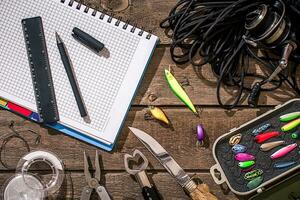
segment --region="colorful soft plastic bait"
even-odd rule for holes
[[[292,135],[291,133],[291,138],[294,139],[299,139],[300,138],[300,134],[298,133],[293,133]]]
[[[265,142],[265,141],[270,139],[274,137],[276,137],[280,135],[280,133],[276,131],[272,132],[269,132],[262,134],[256,136],[254,140],[256,141],[254,142],[261,143]]]
[[[275,159],[280,158],[284,156],[293,150],[297,147],[297,143],[293,143],[295,144],[291,144],[280,149],[275,152],[270,156],[272,158],[270,159]]]
[[[172,74],[169,70],[165,69],[165,76],[170,88],[181,101],[195,114],[197,114],[198,113],[195,107],[190,99],[184,90]]]
[[[197,145],[201,145],[201,147],[204,143],[205,136],[205,132],[204,128],[202,124],[198,124],[197,127],[197,138],[198,142],[197,140]]]
[[[274,168],[279,169],[280,169],[292,166],[293,165],[297,163],[294,161],[290,161],[288,162],[284,162],[276,163],[274,164]]]
[[[286,142],[282,140],[280,141],[276,141],[263,144],[260,146],[260,150],[263,151],[268,151],[272,149],[285,143]]]
[[[260,134],[265,131],[271,127],[271,125],[272,124],[269,123],[265,124],[261,126],[260,127],[253,130],[252,133],[255,137],[257,135]]]
[[[237,144],[233,146],[232,149],[233,153],[235,154],[242,153],[246,152],[247,148],[246,146],[239,144]]]
[[[281,130],[285,132],[290,131],[294,129],[300,125],[300,118],[295,120],[290,122],[282,127]]]
[[[263,177],[261,176],[258,177],[250,181],[247,185],[247,187],[251,190],[257,188],[263,181]]]
[[[164,112],[159,108],[154,106],[149,106],[149,112],[152,116],[153,118],[165,123],[165,124],[169,125],[170,124],[168,119]]]
[[[253,155],[245,153],[239,153],[235,155],[235,159],[241,162],[253,160],[255,160],[255,157]]]
[[[252,171],[254,169],[254,165],[248,168],[243,169],[240,171],[246,173]]]
[[[237,144],[241,141],[242,137],[242,134],[237,134],[233,136],[229,139],[229,143],[232,147],[233,146]]]
[[[255,163],[256,162],[252,160],[250,161],[239,162],[239,167],[243,169],[249,168],[250,167],[254,165]]]
[[[264,172],[260,169],[257,169],[253,170],[249,172],[248,172],[244,175],[244,179],[248,181],[250,181],[256,178],[257,177],[261,176],[263,173]]]
[[[296,119],[300,117],[300,111],[298,112],[294,112],[280,116],[280,118],[279,118],[281,122],[286,122]]]

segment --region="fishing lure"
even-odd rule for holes
[[[245,153],[239,153],[235,155],[235,159],[241,162],[253,160],[255,160],[255,157],[253,155]]]
[[[160,121],[165,123],[165,124],[169,125],[170,123],[167,117],[163,111],[161,111],[163,110],[159,108],[154,106],[149,106],[149,111],[153,118],[154,118]]]
[[[296,119],[300,117],[300,111],[298,112],[294,112],[280,116],[280,118],[279,118],[281,122],[286,122]]]
[[[240,144],[237,144],[233,146],[232,149],[233,153],[235,154],[242,153],[246,152],[247,148],[247,147]]]
[[[184,90],[172,74],[169,70],[165,69],[165,76],[169,86],[174,93],[194,114],[196,114],[198,113],[195,107],[190,99]]]
[[[251,190],[257,188],[263,181],[263,177],[261,176],[258,177],[250,181],[247,185],[247,187]]]
[[[197,140],[197,145],[199,145],[203,146],[205,137],[205,132],[204,128],[202,124],[198,124],[197,127],[197,138],[198,142]]]
[[[272,158],[270,159],[275,159],[280,158],[284,156],[293,150],[297,147],[297,143],[293,143],[295,144],[291,144],[280,149],[275,152],[270,156]]]
[[[274,132],[269,132],[262,134],[256,136],[254,140],[256,141],[254,142],[261,143],[262,143],[266,141],[267,140],[271,139],[271,138],[279,136],[280,134],[280,133],[276,131]]]
[[[248,172],[244,175],[244,179],[248,181],[250,181],[256,178],[257,177],[261,176],[263,173],[264,172],[260,169],[257,169],[253,170],[249,172]]]
[[[292,166],[293,165],[297,163],[294,161],[290,161],[288,162],[284,162],[276,163],[274,164],[274,168],[279,169],[280,169]]]
[[[293,139],[297,139],[300,138],[300,134],[298,133],[293,133],[292,135],[291,133],[291,138]]]
[[[242,134],[237,134],[233,136],[229,139],[229,143],[232,147],[233,146],[240,143],[240,142],[242,138]]]
[[[286,142],[282,140],[280,141],[276,141],[263,144],[260,146],[260,150],[263,151],[268,151],[272,149],[285,143]]]
[[[265,124],[261,126],[260,127],[253,130],[252,133],[255,137],[257,135],[260,134],[265,131],[271,127],[271,125],[272,124],[269,123]]]
[[[251,160],[249,161],[239,162],[239,164],[238,164],[240,168],[245,169],[250,167],[254,165],[255,163],[255,161]]]
[[[251,167],[243,169],[241,169],[241,173],[242,172],[246,173],[252,171],[254,167],[255,166],[251,166]]]
[[[281,130],[285,132],[290,131],[294,129],[298,126],[300,125],[300,118],[298,119],[297,119],[293,121],[290,122],[282,127]]]

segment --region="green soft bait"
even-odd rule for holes
[[[296,128],[300,125],[300,119],[296,119],[296,120],[290,122],[282,127],[281,130],[284,132],[290,131]]]
[[[257,188],[263,181],[263,177],[261,176],[258,177],[250,181],[247,185],[247,187],[251,190]]]
[[[263,173],[264,172],[260,169],[256,169],[254,170],[253,170],[249,172],[247,172],[244,176],[245,180],[250,181],[262,175]]]
[[[190,99],[184,90],[172,74],[169,70],[165,69],[165,76],[170,88],[181,101],[194,113],[197,114],[197,111],[195,107]]]
[[[288,122],[292,120],[296,119],[300,117],[300,112],[293,112],[291,113],[290,113],[280,116],[280,118],[279,118],[281,122]]]
[[[250,160],[252,161],[239,162],[239,167],[243,169],[245,169],[250,167],[254,165],[255,163],[255,161],[254,161]]]

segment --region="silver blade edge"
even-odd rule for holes
[[[173,158],[156,140],[146,133],[140,130],[135,128],[129,127],[129,128],[134,134],[141,142],[152,154],[161,164],[168,171],[171,176],[175,178],[178,183],[184,188],[191,180],[189,176],[180,166]]]

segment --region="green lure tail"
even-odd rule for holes
[[[296,119],[300,117],[300,111],[298,112],[294,112],[280,116],[280,121],[283,122],[288,122],[292,120]]]
[[[165,76],[170,88],[181,101],[195,114],[199,114],[198,113],[195,107],[190,99],[184,90],[172,74],[169,70],[165,69]]]

